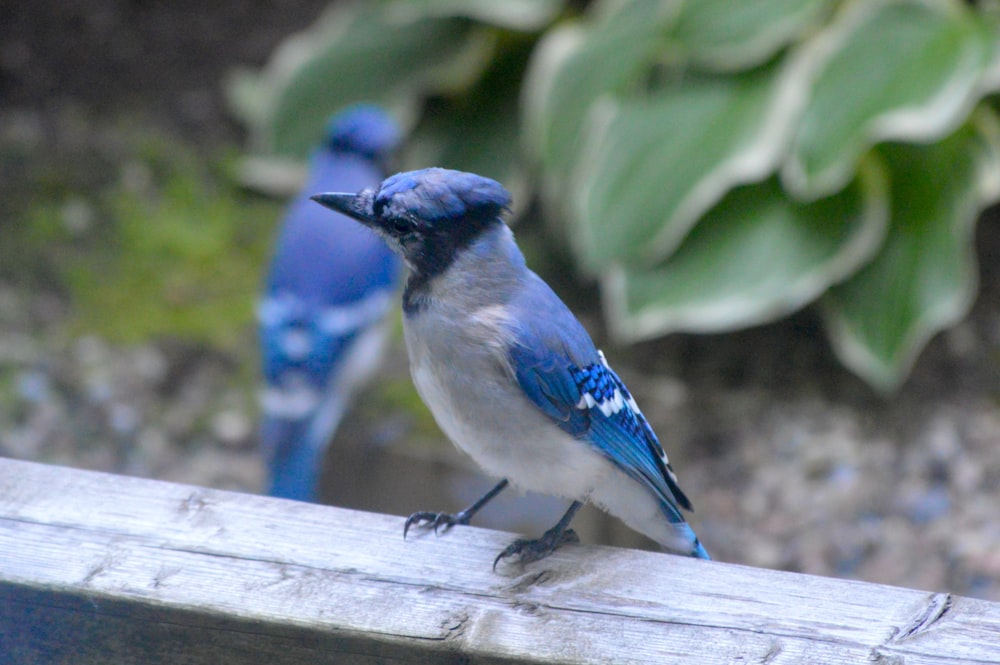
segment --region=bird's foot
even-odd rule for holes
[[[496,557],[493,566],[494,572],[500,560],[506,560],[510,557],[516,557],[516,561],[522,564],[542,559],[548,556],[564,543],[579,543],[579,538],[573,529],[561,528],[558,524],[537,539],[519,539],[513,542]]]
[[[415,525],[422,528],[428,529],[433,528],[436,535],[442,527],[445,532],[455,525],[464,525],[468,524],[471,517],[466,510],[455,514],[447,513],[423,511],[419,511],[412,514],[408,517],[404,525],[404,540],[410,527]]]

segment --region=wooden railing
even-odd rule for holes
[[[1000,663],[1000,604],[962,597],[690,559],[671,555],[596,546],[565,546],[548,559],[523,566],[502,564],[494,574],[490,564],[512,535],[471,527],[458,527],[440,538],[430,533],[402,539],[402,518],[162,482],[0,459],[0,661],[3,665],[161,663],[229,665],[331,663],[602,663],[851,664]]]

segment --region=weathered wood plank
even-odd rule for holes
[[[615,548],[568,546],[542,562],[490,571],[493,558],[512,535],[470,527],[455,529],[445,537],[426,536],[402,540],[402,518],[0,459],[0,663],[373,663],[377,662],[786,663],[1000,663],[1000,604],[920,591],[794,574]]]

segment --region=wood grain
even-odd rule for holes
[[[402,539],[402,518],[181,485],[0,459],[0,662],[7,664],[246,663],[598,663],[935,664],[1000,662],[1000,604],[943,594],[702,561],[662,554],[595,546],[567,546],[545,561],[490,570],[493,559],[513,535],[462,526],[441,537],[425,534]]]

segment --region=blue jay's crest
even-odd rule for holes
[[[494,220],[510,205],[510,193],[497,181],[473,174],[437,168],[430,168],[421,170],[396,174],[385,180],[374,198],[373,211],[377,217],[392,220],[408,220],[425,228],[431,228],[441,222],[453,222],[444,226],[450,229],[468,225],[457,224],[463,220]]]
[[[468,246],[487,229],[503,223],[500,216],[510,203],[510,193],[495,180],[473,174],[439,168],[428,168],[422,170],[399,173],[386,179],[378,189],[367,189],[355,194],[328,193],[315,195],[312,199],[323,205],[348,215],[380,233],[394,250],[401,254],[411,270],[404,302],[406,308],[431,278],[445,271],[452,263],[457,253]]]
[[[378,162],[384,159],[399,145],[401,137],[398,126],[386,112],[377,106],[369,104],[360,104],[349,107],[329,120],[326,131],[326,145],[331,151],[356,154]]]

